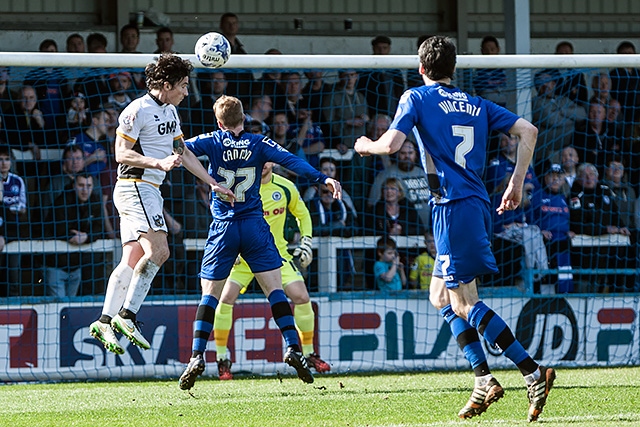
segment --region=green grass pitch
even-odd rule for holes
[[[0,386],[0,425],[12,427],[27,426],[107,426],[111,427],[222,426],[255,427],[334,426],[445,426],[482,425],[497,426],[527,425],[528,402],[523,379],[517,371],[497,371],[493,373],[505,389],[505,397],[491,406],[485,414],[470,420],[459,420],[456,413],[467,402],[473,383],[471,371],[362,375],[316,375],[315,384],[307,385],[293,377],[240,377],[224,382],[209,378],[200,379],[190,393],[179,390],[176,380],[87,382],[44,384],[15,384]],[[554,426],[640,426],[640,367],[624,368],[558,369],[555,384],[538,424]]]

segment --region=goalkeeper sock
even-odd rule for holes
[[[483,377],[491,373],[476,330],[465,320],[457,316],[449,304],[441,309],[440,313],[449,324],[452,333],[458,345],[471,365],[474,371],[475,377]]]
[[[287,347],[293,347],[295,351],[300,352],[301,350],[296,329],[293,315],[289,303],[283,290],[281,289],[276,289],[271,292],[268,297],[274,319],[280,330],[286,343]]]
[[[314,352],[313,344],[314,334],[314,323],[315,317],[311,303],[310,301],[306,303],[295,305],[294,313],[295,323],[298,329],[301,340],[301,343],[303,354],[307,355]]]
[[[212,295],[203,295],[197,310],[194,325],[193,341],[192,346],[193,357],[203,354],[206,349],[206,346],[213,327],[213,323],[215,318],[215,311],[219,301]]]
[[[528,375],[534,372],[538,369],[538,365],[529,355],[521,344],[515,338],[513,334],[506,324],[503,319],[481,301],[479,301],[470,310],[468,316],[470,324],[478,330],[484,337],[490,345],[499,347],[509,359],[513,361],[524,376]]]
[[[233,305],[220,302],[215,310],[214,335],[216,346],[217,360],[222,360],[227,358],[227,349],[228,339],[233,320]]]

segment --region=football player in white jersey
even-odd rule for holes
[[[167,239],[167,228],[163,214],[163,201],[159,188],[168,171],[183,164],[193,174],[211,186],[213,191],[235,198],[231,191],[221,186],[209,175],[196,156],[185,147],[176,107],[188,94],[189,75],[193,68],[190,62],[172,54],[162,54],[156,61],[147,65],[145,71],[148,93],[130,103],[120,114],[115,144],[115,156],[118,163],[118,180],[115,186],[113,198],[121,220],[122,259],[111,275],[108,284],[101,317],[90,325],[90,334],[103,343],[108,350],[118,354],[124,354],[124,349],[117,340],[114,331],[119,331],[134,344],[144,349],[150,349],[150,344],[140,331],[136,316],[149,290],[153,279],[161,266],[170,255]]]

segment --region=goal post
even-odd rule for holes
[[[63,152],[78,143],[92,123],[91,108],[108,112],[108,130],[98,142],[111,157],[117,115],[128,99],[145,94],[143,69],[157,54],[93,54],[0,52],[0,70],[9,90],[1,97],[0,136],[12,150],[13,172],[24,180],[27,202],[27,217],[13,215],[8,208],[1,212],[6,242],[0,264],[0,381],[100,379],[118,377],[178,377],[189,358],[192,328],[200,292],[197,276],[210,220],[206,199],[193,176],[181,168],[172,171],[162,189],[167,209],[183,227],[169,236],[171,257],[163,266],[139,315],[153,350],[146,352],[129,345],[124,356],[110,354],[89,336],[88,325],[99,316],[108,274],[120,258],[117,215],[109,196],[116,176],[111,162],[99,176],[99,201],[105,200],[105,222],[112,226],[90,244],[78,247],[50,235],[57,223],[46,214],[65,187],[55,187],[65,176]],[[380,292],[374,274],[377,241],[392,225],[375,210],[383,186],[375,177],[399,163],[398,157],[361,159],[352,149],[354,139],[365,133],[377,138],[392,119],[399,94],[370,109],[391,86],[403,91],[420,83],[417,55],[234,55],[218,70],[203,68],[193,55],[181,55],[195,65],[189,97],[177,108],[185,138],[215,129],[211,106],[216,84],[240,85],[239,74],[249,75],[251,85],[244,100],[246,113],[269,86],[259,79],[269,73],[296,79],[303,88],[317,71],[325,85],[319,102],[299,105],[309,109],[319,129],[304,139],[324,141],[319,153],[290,143],[298,138],[287,136],[288,149],[320,166],[322,158],[331,158],[353,204],[336,211],[337,222],[347,218],[345,226],[328,227],[320,189],[302,180],[295,181],[317,224],[313,244],[315,258],[305,275],[316,316],[315,350],[338,372],[400,371],[468,368],[442,317],[430,304],[426,281],[421,279],[418,258],[428,261],[424,231],[429,227],[427,179],[418,173],[421,169],[419,154],[415,164],[402,164],[414,173],[395,176],[415,214],[394,237],[411,285],[398,292]],[[580,235],[573,239],[564,264],[531,265],[526,242],[494,236],[493,247],[501,273],[481,278],[480,295],[502,316],[530,353],[545,363],[568,366],[588,366],[640,364],[638,323],[628,320],[640,311],[637,236],[630,234]],[[475,95],[486,84],[478,70],[504,70],[505,85],[490,95],[540,128],[533,168],[541,188],[552,163],[563,164],[560,150],[577,136],[585,137],[591,99],[603,91],[597,84],[617,68],[640,68],[639,55],[459,55],[454,84]],[[228,347],[236,370],[268,375],[283,372],[281,339],[259,287],[253,286],[238,300]],[[640,87],[623,91],[610,85],[609,92],[623,95],[617,127],[608,133],[625,173],[625,183],[639,195],[638,119],[632,102]],[[579,76],[579,88],[589,96],[573,105],[563,99],[563,115],[544,108],[537,94],[550,72],[555,80]],[[45,269],[79,257],[83,260],[81,289],[73,296],[50,295]],[[20,127],[25,82],[33,86],[46,128]],[[638,203],[616,201],[618,225],[638,233]],[[287,103],[279,104],[287,85],[274,83],[270,109],[286,116]],[[80,121],[70,121],[71,103],[85,97],[89,115]],[[357,102],[341,88],[353,74],[372,83],[357,87]],[[492,135],[488,146],[487,171],[501,154],[500,136]],[[484,344],[492,367],[506,368],[512,365],[493,348]],[[274,136],[280,123],[272,112],[257,128]],[[345,127],[352,107],[367,116],[367,125]],[[295,247],[297,227],[294,220],[288,222],[287,237]],[[205,355],[210,366],[215,366],[214,341]],[[27,148],[33,142],[43,145],[37,156]],[[296,129],[296,119],[287,117],[286,126]],[[115,80],[124,75],[127,89]],[[604,107],[607,113],[615,107],[613,101]],[[558,284],[572,278],[571,287]],[[247,122],[246,131],[253,131],[253,123]],[[495,189],[501,182],[486,182]]]
[[[418,55],[232,55],[222,69],[268,69],[272,68],[295,69],[397,69],[410,69],[418,66]],[[456,67],[460,69],[475,68],[614,68],[625,67],[634,68],[640,65],[640,55],[588,54],[562,55],[533,54],[529,55],[458,55]],[[36,67],[41,66],[74,67],[141,68],[156,58],[158,54],[128,54],[106,53],[95,54],[24,52],[0,52],[0,62],[5,66]],[[179,55],[191,61],[196,68],[205,68],[199,63],[194,55]]]

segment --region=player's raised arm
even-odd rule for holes
[[[406,139],[406,135],[400,131],[395,129],[390,129],[385,132],[378,140],[374,141],[365,136],[359,137],[356,141],[354,148],[361,156],[378,155],[389,155],[399,151]]]
[[[341,185],[338,181],[323,174],[315,169],[302,159],[286,150],[275,142],[267,138],[265,141],[265,147],[268,151],[269,160],[282,166],[296,173],[309,179],[313,182],[322,183],[326,184],[333,191],[333,197],[337,199],[342,199],[342,190]]]
[[[213,191],[221,195],[225,195],[228,199],[227,199],[233,207],[236,198],[233,192],[229,189],[218,184],[214,178],[210,176],[198,158],[185,146],[183,141],[181,139],[182,155],[182,162],[186,169],[198,178],[209,185]]]

